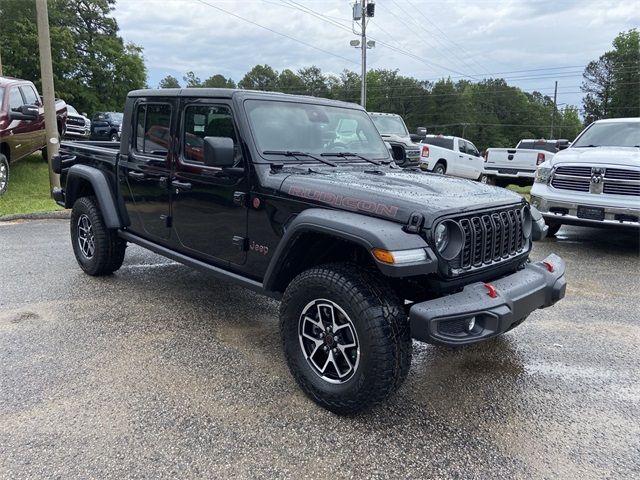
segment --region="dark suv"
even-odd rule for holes
[[[239,90],[199,89],[131,91],[126,102],[121,142],[65,142],[54,164],[64,188],[53,191],[57,201],[71,210],[71,241],[78,264],[89,275],[112,274],[123,264],[127,243],[133,243],[190,266],[280,300],[280,328],[285,356],[294,377],[310,398],[336,413],[351,413],[384,400],[401,385],[410,368],[413,339],[455,347],[485,341],[518,326],[534,310],[552,305],[565,295],[564,261],[555,254],[538,263],[528,261],[533,239],[542,234],[543,221],[521,196],[509,191],[466,180],[398,168],[368,114],[361,106],[318,98]],[[345,135],[340,126],[348,123],[355,135]]]
[[[123,119],[123,114],[116,112],[98,112],[92,117],[91,124],[90,139],[95,140],[109,140],[117,143],[120,139]]]

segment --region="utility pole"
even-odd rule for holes
[[[349,44],[353,47],[361,49],[361,104],[366,110],[366,75],[367,71],[366,62],[366,55],[367,49],[375,47],[375,41],[366,41],[366,33],[367,19],[374,16],[375,10],[375,4],[373,0],[357,0],[353,5],[353,22],[360,22],[360,32],[361,40],[352,40]],[[355,29],[353,34],[356,34]]]
[[[556,81],[555,80],[554,97],[553,111],[552,113],[551,126],[550,139],[554,139],[554,130],[555,118],[557,106],[557,94],[558,82]]]
[[[36,0],[36,10],[41,72],[42,88],[44,107],[46,138],[46,145],[47,159],[49,167],[49,178],[51,192],[55,186],[60,188],[60,181],[59,176],[53,172],[51,159],[58,151],[59,144],[55,104],[52,60],[51,53],[50,37],[48,15],[47,0]]]

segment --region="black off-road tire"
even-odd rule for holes
[[[0,195],[2,195],[7,191],[9,183],[10,177],[9,162],[4,154],[0,154]]]
[[[554,223],[550,223],[546,224],[548,225],[547,237],[554,237],[562,226],[562,224],[560,223],[552,222]]]
[[[110,141],[113,142],[119,142],[120,139],[119,138],[118,134],[116,132],[112,132],[110,135]]]
[[[285,356],[292,374],[304,392],[319,405],[337,414],[351,414],[371,407],[384,401],[400,387],[407,375],[411,364],[412,344],[408,319],[401,301],[379,275],[352,264],[337,263],[312,268],[298,275],[289,285],[284,294],[280,309],[280,328]],[[357,334],[359,345],[359,362],[351,377],[343,383],[335,384],[325,380],[309,362],[301,344],[299,336],[301,315],[305,307],[318,298],[336,303],[349,317]]]
[[[126,245],[126,241],[118,237],[116,231],[106,227],[97,201],[93,196],[77,198],[72,210],[70,226],[72,245],[77,262],[84,272],[93,276],[109,275],[120,268],[124,260]],[[83,218],[89,222],[93,233],[94,245],[93,253],[89,256],[83,251],[79,237],[82,231],[79,222]]]

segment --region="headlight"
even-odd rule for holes
[[[443,252],[447,246],[449,241],[449,231],[447,225],[444,223],[440,223],[434,231],[434,240],[436,248],[439,252]]]
[[[534,182],[537,183],[541,183],[548,184],[550,180],[552,172],[553,172],[553,168],[546,167],[542,166],[539,166],[536,171],[535,179]]]

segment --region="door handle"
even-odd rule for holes
[[[145,178],[145,174],[140,172],[133,171],[129,171],[127,175],[131,178],[137,179],[141,179]]]
[[[178,189],[185,190],[189,190],[192,188],[192,184],[188,182],[184,182],[177,180],[173,180],[170,185]]]

